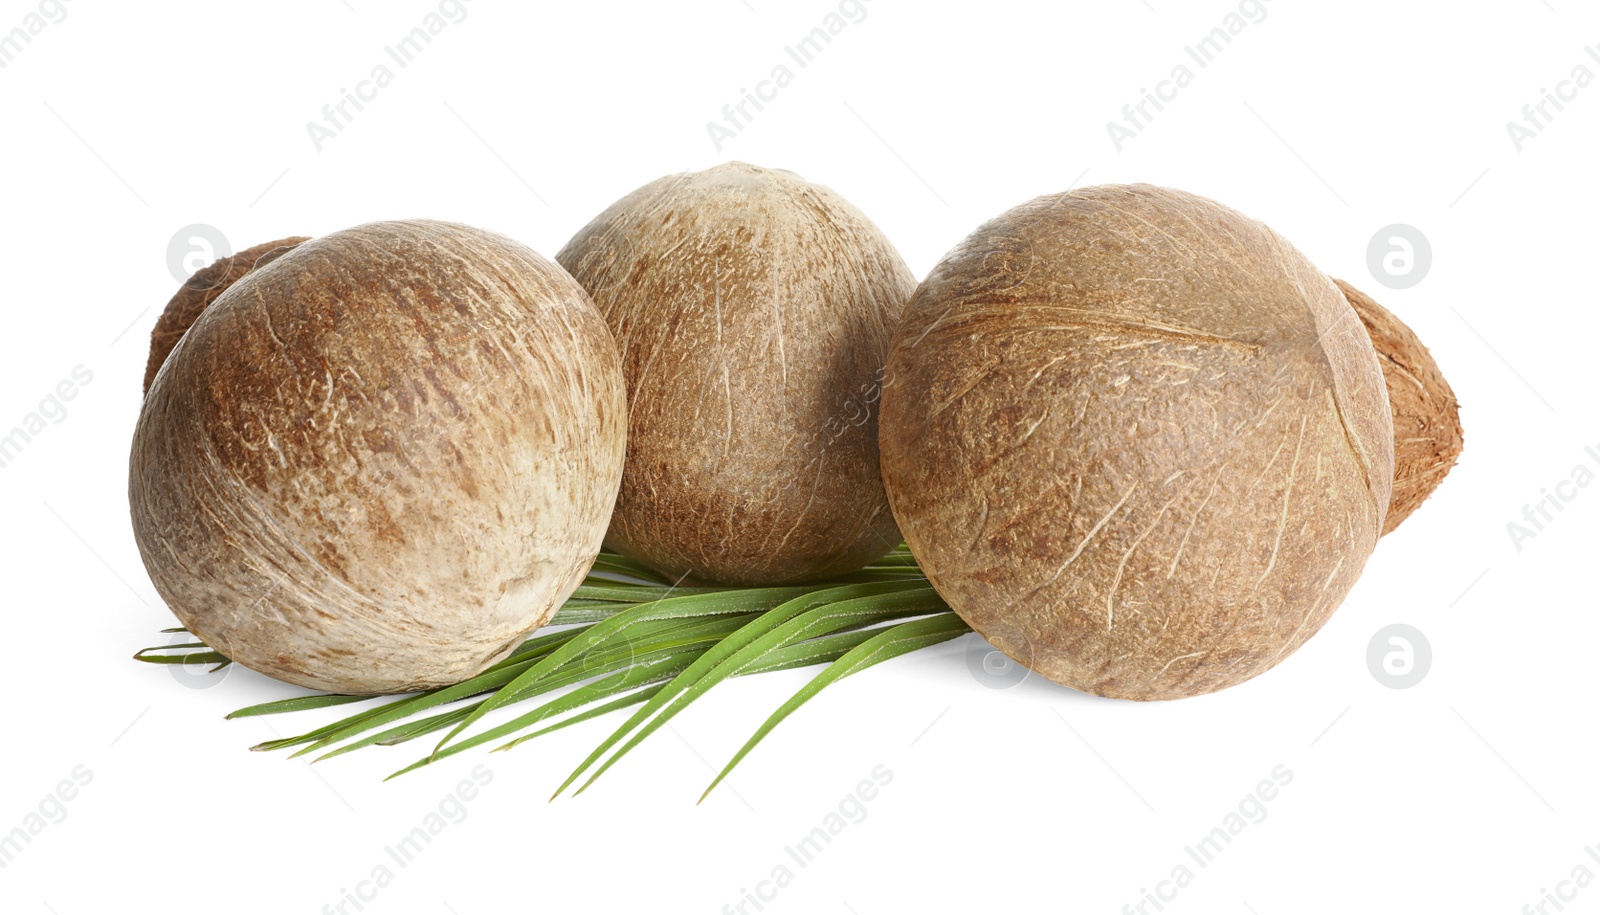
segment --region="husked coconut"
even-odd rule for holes
[[[1172,699],[1220,690],[1269,670],[1313,635],[1345,598],[1382,532],[1395,470],[1390,410],[1378,358],[1361,321],[1334,283],[1269,227],[1215,202],[1175,190],[1133,184],[1082,189],[1032,200],[981,226],[943,259],[916,291],[892,345],[881,427],[883,470],[895,516],[921,566],[954,610],[1001,651],[1052,680],[1091,693],[1133,699]]]
[[[310,240],[238,277],[188,326],[147,392],[131,449],[130,496],[134,533],[153,584],[186,628],[235,662],[294,684],[341,693],[374,694],[423,689],[460,681],[506,656],[574,590],[596,557],[620,479],[626,426],[621,370],[612,338],[586,294],[566,273],[528,248],[494,233],[440,221],[373,223]]]
[[[877,416],[882,370],[891,334],[916,283],[896,250],[867,217],[832,190],[790,173],[734,162],[700,172],[669,176],[649,183],[616,202],[577,234],[556,257],[592,295],[619,343],[629,400],[628,453],[622,487],[605,545],[672,577],[750,585],[800,582],[851,573],[900,542],[879,474]]]

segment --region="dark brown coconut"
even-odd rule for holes
[[[627,382],[629,406],[628,454],[623,485],[605,545],[671,576],[749,585],[797,582],[850,573],[899,543],[878,468],[877,407],[889,338],[916,283],[892,245],[862,213],[828,188],[808,183],[793,173],[732,162],[706,171],[665,177],[626,195],[579,232],[556,257],[591,294],[617,338]]]
[[[1374,344],[1384,376],[1392,412],[1396,474],[1383,534],[1393,531],[1432,494],[1455,464],[1464,446],[1457,398],[1427,348],[1407,325],[1378,303],[1343,280],[1334,280],[1363,322]]]
[[[151,344],[143,386],[147,393],[156,374],[183,335],[205,309],[231,285],[251,270],[264,265],[307,239],[303,237],[291,237],[258,245],[217,260],[191,276],[169,302],[152,331]]]
[[[1139,185],[1083,189],[1033,200],[982,226],[947,255],[917,290],[892,346],[881,426],[884,477],[899,526],[935,587],[957,612],[1001,651],[1058,683],[1103,696],[1165,700],[1206,693],[1242,682],[1276,665],[1318,630],[1352,586],[1382,531],[1394,470],[1390,410],[1377,357],[1359,319],[1331,280],[1271,229],[1215,202],[1177,191]]]
[[[369,224],[309,241],[237,280],[201,314],[168,358],[143,403],[130,460],[130,497],[135,537],[154,585],[184,626],[237,663],[315,690],[366,694],[417,690],[456,682],[501,659],[550,616],[581,580],[597,554],[621,476],[625,422],[622,378],[614,343],[588,297],[563,270],[516,242],[492,233],[448,223],[413,221]]]

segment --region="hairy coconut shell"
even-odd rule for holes
[[[143,388],[146,393],[160,368],[183,335],[205,309],[235,282],[257,266],[263,266],[308,238],[304,237],[290,237],[255,246],[220,259],[193,274],[171,299],[153,329]]]
[[[576,588],[597,555],[621,475],[626,407],[615,345],[587,295],[562,270],[522,245],[490,232],[436,221],[372,223],[309,241],[238,280],[200,316],[169,357],[145,399],[131,452],[130,497],[136,540],[155,587],[187,628],[234,661],[266,674],[311,688],[364,695],[423,689],[460,681],[504,657]]]
[[[1464,443],[1457,399],[1427,347],[1406,324],[1371,298],[1343,280],[1334,280],[1365,325],[1379,357],[1391,406],[1394,437],[1395,471],[1392,493],[1383,533],[1389,534],[1431,495],[1456,463]]]
[[[556,258],[590,292],[617,338],[629,392],[628,454],[623,485],[605,545],[671,576],[749,585],[797,582],[847,573],[882,555],[899,542],[878,469],[877,405],[888,342],[916,282],[894,247],[864,215],[834,192],[788,172],[735,163],[652,181],[611,206],[572,239]]]
[[[1370,340],[1337,286],[1271,229],[1215,202],[1178,191],[1136,185],[1091,188],[1035,199],[985,224],[950,252],[919,287],[893,342],[881,424],[883,472],[898,523],[931,582],[961,617],[1007,655],[1056,682],[1113,698],[1160,699],[1192,696],[1240,683],[1276,665],[1319,629],[1351,588],[1380,535],[1394,478],[1392,432],[1382,373]]]

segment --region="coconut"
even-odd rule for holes
[[[447,223],[411,221],[370,224],[308,241],[238,278],[188,329],[152,383],[137,424],[129,469],[133,532],[154,585],[185,627],[233,661],[294,684],[341,693],[372,694],[424,689],[458,681],[505,657],[576,588],[597,554],[621,474],[625,426],[622,378],[614,343],[593,304],[567,274],[529,249],[494,233]]]
[[[865,216],[836,193],[789,172],[736,163],[652,181],[615,203],[575,235],[556,258],[591,294],[619,343],[629,400],[628,452],[622,488],[605,545],[672,577],[746,585],[792,583],[850,573],[900,542],[878,469],[877,410],[887,344],[916,282],[892,245]]]
[[[1383,534],[1390,533],[1427,499],[1455,465],[1464,445],[1457,398],[1427,348],[1408,325],[1364,293],[1342,280],[1334,279],[1368,330],[1380,361],[1392,412],[1395,462],[1395,475]]]
[[[1055,682],[1105,696],[1147,700],[1194,696],[1240,683],[1273,667],[1311,637],[1343,601],[1382,532],[1394,471],[1393,436],[1382,371],[1362,323],[1333,282],[1267,226],[1207,199],[1172,190],[1136,185],[1089,188],[1032,200],[983,225],[944,258],[917,290],[892,344],[881,424],[883,471],[895,516],[923,570],[956,612],[1001,651]]]
[[[291,237],[255,246],[220,259],[193,274],[170,300],[152,331],[151,344],[143,386],[148,391],[158,371],[183,335],[205,309],[231,285],[255,267],[264,265],[307,239],[303,237]]]

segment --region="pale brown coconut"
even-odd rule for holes
[[[863,214],[836,193],[791,173],[736,162],[653,181],[619,200],[578,233],[556,257],[593,296],[619,342],[629,398],[628,454],[622,488],[605,545],[672,577],[750,585],[798,582],[845,574],[884,554],[900,541],[878,471],[877,410],[887,344],[916,282],[890,242]]]
[[[918,289],[892,345],[881,427],[884,476],[899,525],[930,580],[958,614],[999,649],[1050,680],[1102,696],[1165,700],[1205,693],[1242,682],[1276,665],[1318,630],[1351,588],[1382,531],[1393,475],[1392,425],[1379,361],[1360,321],[1332,281],[1271,229],[1215,202],[1179,191],[1138,185],[1089,188],[1035,199],[983,225],[945,257]]]
[[[1394,438],[1395,476],[1383,534],[1392,532],[1432,494],[1456,463],[1464,443],[1457,398],[1426,346],[1406,324],[1370,297],[1341,279],[1334,279],[1368,330],[1380,361],[1391,407]]]
[[[186,628],[239,664],[294,684],[342,693],[373,694],[425,689],[459,681],[501,659],[550,616],[579,583],[597,555],[620,478],[624,450],[625,406],[618,354],[603,321],[582,289],[559,267],[504,236],[447,222],[409,221],[369,224],[308,241],[239,279],[204,311],[173,351],[145,399],[130,457],[130,499],[136,540],[156,588]]]
[[[147,392],[161,366],[183,335],[205,309],[232,284],[257,266],[263,266],[308,238],[304,237],[290,237],[254,246],[220,259],[192,275],[171,299],[153,329],[143,388]]]

